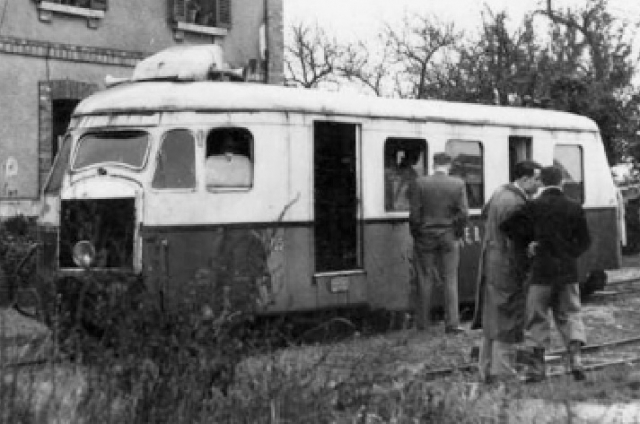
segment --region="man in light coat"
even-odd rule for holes
[[[533,161],[521,161],[514,166],[514,182],[499,187],[485,206],[482,213],[485,223],[480,259],[476,297],[476,307],[471,329],[483,328],[483,340],[480,348],[479,363],[479,372],[482,380],[486,382],[517,376],[515,365],[515,344],[523,341],[525,305],[525,293],[524,284],[527,265],[526,246],[519,246],[507,237],[499,227],[504,220],[517,210],[524,206],[530,196],[534,194],[540,186],[539,177],[541,166]]]

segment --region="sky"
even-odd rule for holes
[[[481,21],[480,14],[486,3],[494,13],[505,9],[515,24],[519,22],[524,13],[538,8],[545,2],[540,0],[284,0],[285,26],[298,22],[318,23],[323,28],[341,38],[364,39],[376,35],[383,22],[399,22],[406,13],[429,14],[444,22],[454,22],[458,30],[477,30]],[[633,21],[640,21],[640,0],[609,0],[609,10],[619,17]],[[554,7],[579,7],[585,5],[587,0],[553,0]]]

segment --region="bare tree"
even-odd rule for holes
[[[546,0],[545,8],[536,12],[550,20],[552,37],[550,51],[551,68],[556,72],[549,74],[548,93],[555,108],[582,114],[594,119],[599,125],[610,162],[614,163],[622,156],[635,150],[634,156],[640,156],[640,141],[637,134],[639,125],[640,94],[632,83],[639,60],[633,49],[632,41],[639,24],[632,27],[611,15],[608,10],[608,0],[589,0],[584,8],[576,10],[554,8],[553,0]]]
[[[312,26],[302,23],[298,23],[291,26],[291,41],[285,45],[285,79],[287,84],[299,86],[306,88],[316,88],[323,83],[336,82],[338,63],[343,54],[343,49],[334,38],[329,37],[324,30],[317,25]]]
[[[494,14],[488,7],[483,15],[482,34],[478,45],[482,49],[480,63],[484,66],[483,70],[484,74],[482,91],[487,101],[491,97],[494,103],[505,105],[512,104],[523,104],[525,100],[536,96],[535,90],[537,71],[537,65],[540,58],[540,48],[534,35],[533,20],[532,16],[525,16],[521,25],[514,31],[510,32],[507,27],[507,16],[505,12]]]
[[[597,80],[605,80],[610,78],[612,73],[619,72],[620,61],[628,58],[631,53],[631,45],[629,39],[629,25],[613,17],[608,11],[608,0],[589,0],[583,10],[578,11],[554,9],[552,0],[546,0],[546,8],[536,12],[546,17],[554,24],[554,41],[561,39],[565,41],[561,49],[556,51],[558,55],[557,59],[573,65],[575,69],[591,75]]]
[[[343,59],[339,68],[340,76],[350,82],[354,82],[366,87],[379,97],[391,94],[389,86],[393,77],[394,69],[390,62],[391,52],[391,46],[389,41],[379,37],[374,48],[362,41],[346,46],[344,53]]]
[[[442,23],[431,17],[425,16],[417,16],[412,18],[405,16],[401,31],[397,30],[389,25],[386,26],[385,35],[392,50],[391,60],[401,65],[403,69],[396,77],[396,94],[401,97],[426,98],[429,70],[439,53],[443,53],[447,48],[453,48],[462,37],[462,33],[456,31],[453,23]]]

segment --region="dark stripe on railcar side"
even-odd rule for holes
[[[596,208],[585,208],[585,213],[589,227],[592,241],[590,249],[580,257],[578,262],[579,272],[579,280],[584,281],[590,272],[596,270],[607,270],[620,268],[621,263],[621,247],[618,233],[617,220],[617,211],[615,207],[598,207]]]
[[[194,302],[207,298],[220,299],[219,282],[243,288],[233,299],[245,299],[248,305],[263,302],[266,312],[309,310],[368,303],[372,306],[398,310],[410,309],[413,294],[412,243],[406,219],[390,220],[368,219],[363,222],[362,230],[363,252],[363,268],[366,272],[365,288],[356,292],[328,295],[321,285],[314,284],[313,222],[272,222],[214,225],[152,227],[144,226],[142,230],[144,272],[169,300],[192,298]],[[592,208],[586,210],[593,241],[592,248],[579,259],[580,280],[584,280],[590,271],[597,269],[613,269],[619,267],[620,261],[615,208]],[[483,227],[479,216],[473,216],[463,238],[459,276],[460,302],[472,302],[474,297]],[[443,301],[442,288],[436,286],[433,304],[440,305]],[[214,291],[208,294],[202,292],[203,287]]]

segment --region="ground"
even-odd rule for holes
[[[509,423],[542,423],[561,422],[584,423],[640,423],[640,405],[634,400],[640,398],[640,367],[636,364],[625,364],[613,369],[589,373],[589,381],[576,383],[568,376],[555,378],[537,385],[511,384],[481,385],[475,372],[455,373],[447,378],[435,380],[427,378],[425,371],[471,363],[471,349],[480,342],[481,331],[476,330],[453,336],[444,333],[444,325],[440,323],[427,331],[403,330],[372,337],[357,337],[336,344],[290,348],[262,357],[254,357],[241,363],[237,374],[239,382],[233,390],[243,391],[242,381],[269,381],[267,375],[296,382],[304,381],[329,393],[347,410],[361,406],[348,402],[363,391],[386,400],[409,397],[419,388],[419,403],[429,402],[458,410],[466,418],[471,410],[491,423],[506,416]],[[585,303],[583,313],[590,345],[638,335],[637,324],[640,318],[640,296],[630,296],[608,301]],[[46,329],[10,310],[0,311],[1,355],[5,360],[11,355],[7,350],[9,339],[13,337],[23,342],[33,335],[47,336]],[[640,267],[640,256],[625,257],[622,269],[611,274],[628,277],[638,273],[633,267]],[[66,373],[63,365],[58,369],[70,380],[69,387],[78,386],[76,368]],[[562,347],[557,335],[553,339],[554,349]],[[49,387],[45,381],[37,387]],[[478,422],[462,419],[454,422]],[[32,350],[28,356],[41,354]],[[32,386],[25,386],[27,391],[33,392]],[[40,376],[45,380],[50,372]],[[61,378],[56,384],[63,386]]]

